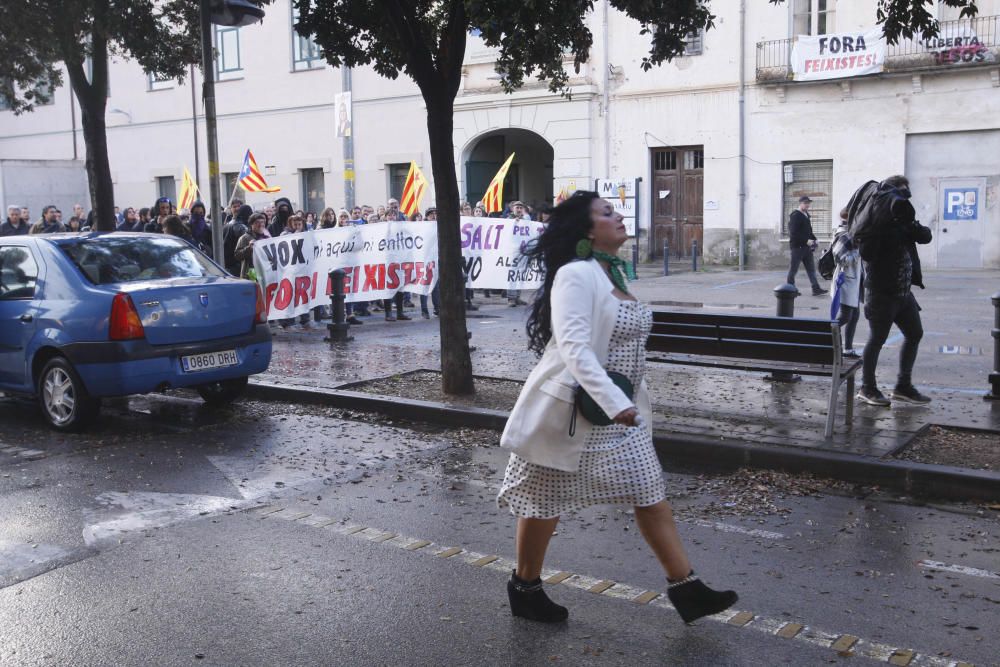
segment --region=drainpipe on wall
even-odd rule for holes
[[[195,183],[198,183],[200,178],[200,158],[198,132],[197,111],[197,102],[195,86],[195,67],[193,63],[189,65],[189,80],[191,91],[192,119],[194,146],[194,154],[195,172],[194,177]],[[225,212],[223,212],[223,217],[225,216]]]
[[[739,149],[738,153],[739,175],[739,204],[738,227],[738,261],[739,271],[745,270],[745,262],[744,258],[746,249],[745,230],[746,190],[745,165],[745,56],[746,46],[745,42],[746,0],[741,0],[740,7],[740,28],[739,87],[738,109],[739,117]]]
[[[78,160],[77,132],[75,106],[75,95],[71,92],[70,96],[71,108],[72,143],[73,145],[73,160]]]
[[[610,0],[605,0],[602,4],[602,37],[603,59],[603,105],[604,127],[604,178],[610,178],[610,124],[609,105],[610,97],[609,93],[610,75],[608,28],[608,9]]]
[[[349,114],[352,129],[343,139],[344,196],[347,211],[351,211],[355,204],[355,181],[353,135],[354,120],[353,115],[353,95],[351,95],[351,108]],[[352,89],[351,67],[342,66],[342,92],[351,93]],[[335,108],[334,114],[336,118],[339,110]]]

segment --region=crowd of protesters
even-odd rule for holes
[[[433,206],[408,216],[401,212],[398,200],[390,198],[384,205],[365,205],[336,209],[328,207],[319,212],[295,210],[289,198],[279,197],[274,202],[256,210],[239,199],[233,199],[226,212],[223,228],[223,257],[220,262],[233,275],[253,279],[253,246],[255,241],[312,230],[393,221],[432,221],[437,219],[437,209]],[[179,237],[209,255],[213,255],[212,229],[205,205],[197,200],[187,211],[179,211],[168,197],[159,197],[150,208],[115,207],[116,232],[162,233]],[[75,204],[70,218],[64,222],[62,211],[55,205],[45,206],[39,219],[32,223],[29,208],[16,205],[7,206],[7,219],[0,226],[0,236],[70,232],[89,232],[93,229],[94,211],[85,214],[83,205]],[[405,310],[417,308],[410,293],[398,292],[394,298],[375,302],[355,302],[346,305],[346,320],[353,325],[363,324],[361,318],[380,312],[387,321],[412,320]],[[473,217],[502,217],[523,220],[534,219],[536,211],[518,200],[508,204],[502,213],[487,214],[482,202],[459,204],[459,215]],[[436,287],[431,295],[419,295],[420,316],[424,318],[438,315],[439,300]],[[322,306],[299,318],[300,327],[310,328],[313,322],[330,318],[330,307]],[[519,291],[507,291],[509,306],[525,305]],[[466,289],[466,310],[479,310],[473,299],[473,290]],[[549,208],[543,207],[537,211],[538,219],[545,221]],[[281,320],[278,325],[288,328],[294,320]],[[491,297],[491,292],[484,289],[484,296]]]

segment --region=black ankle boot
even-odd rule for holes
[[[517,577],[516,572],[513,572],[507,584],[508,596],[512,615],[540,622],[552,623],[565,621],[568,617],[568,610],[550,600],[542,588],[542,582],[540,578],[530,582],[524,581]]]
[[[667,594],[669,599],[680,615],[685,623],[690,623],[702,617],[718,613],[730,607],[738,601],[738,595],[733,591],[716,591],[706,586],[692,571],[685,579],[669,583]]]

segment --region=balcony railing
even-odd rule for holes
[[[939,37],[929,40],[901,40],[896,44],[887,46],[884,72],[893,73],[966,69],[970,67],[996,65],[1000,60],[1000,15],[940,22]],[[786,39],[757,42],[756,80],[761,83],[785,83],[793,80],[791,56],[794,39]]]

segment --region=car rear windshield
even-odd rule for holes
[[[107,235],[59,245],[61,249],[93,284],[123,283],[171,278],[191,278],[227,275],[204,255],[185,241],[167,236],[161,237],[132,237]]]

